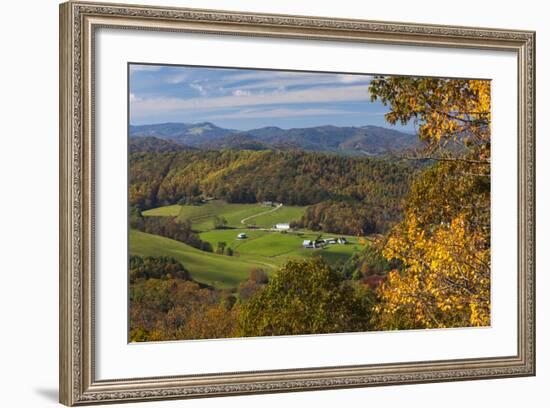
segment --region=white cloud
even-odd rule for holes
[[[329,103],[351,101],[366,101],[370,100],[368,85],[354,85],[356,86],[322,87],[284,92],[273,92],[257,94],[223,96],[206,98],[202,97],[186,98],[168,97],[146,98],[141,99],[132,104],[132,116],[137,117],[149,117],[157,114],[176,113],[180,111],[242,107],[248,106],[255,107],[263,105],[319,103]]]
[[[251,95],[251,92],[249,91],[244,90],[240,89],[235,89],[237,90],[232,91],[232,95],[235,96],[247,96]]]
[[[256,118],[277,118],[312,116],[332,115],[336,114],[340,115],[345,114],[354,114],[360,112],[338,110],[336,109],[319,109],[311,108],[303,109],[276,108],[272,109],[255,110],[253,109],[224,114],[210,115],[209,117],[213,119],[233,119]]]
[[[173,84],[179,84],[187,80],[188,76],[187,73],[183,72],[175,74],[171,75],[167,75],[164,79],[165,84],[166,83]]]
[[[294,86],[304,86],[308,85],[312,86],[331,85],[329,84],[338,85],[362,82],[369,83],[373,76],[365,75],[339,74],[305,73],[280,72],[258,72],[256,73],[251,73],[228,76],[224,78],[226,88],[236,87],[242,90],[247,89],[283,89]],[[246,79],[256,81],[246,84],[237,84]]]
[[[205,87],[197,83],[193,83],[189,85],[192,89],[194,89],[200,93],[200,94],[204,96],[208,93],[207,92],[205,88]]]

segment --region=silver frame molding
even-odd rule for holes
[[[356,387],[526,376],[535,375],[535,32],[526,31],[384,22],[282,15],[254,14],[236,12],[77,2],[60,4],[60,402],[69,406],[96,403],[122,402]],[[94,32],[100,27],[181,32],[194,32],[232,35],[365,42],[388,44],[433,46],[513,51],[517,54],[518,68],[518,294],[518,349],[516,355],[487,358],[284,370],[168,377],[95,380],[94,321],[94,177]]]

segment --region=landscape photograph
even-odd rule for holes
[[[397,330],[481,327],[491,326],[491,199],[491,80],[231,68],[129,63],[128,68],[128,341],[139,342],[322,334]]]

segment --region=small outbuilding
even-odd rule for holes
[[[248,238],[247,234],[245,233],[239,233],[237,237],[239,239],[244,239]]]
[[[278,231],[286,231],[290,229],[290,224],[288,223],[278,223],[273,226],[273,230],[274,229]]]

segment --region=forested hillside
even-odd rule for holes
[[[408,191],[414,171],[408,166],[372,158],[357,158],[298,151],[275,152],[271,151],[242,151],[225,150],[221,151],[191,151],[160,153],[154,152],[130,154],[130,203],[143,210],[163,205],[192,203],[209,198],[221,199],[231,203],[253,203],[265,201],[274,201],[288,205],[312,205],[328,202],[325,206],[334,206],[330,211],[334,218],[344,216],[349,218],[332,224],[348,224],[361,217],[361,224],[370,227],[332,228],[333,232],[363,234],[383,230],[400,219],[402,199]],[[309,211],[301,222],[319,226],[320,220]],[[338,213],[339,208],[347,211]]]

